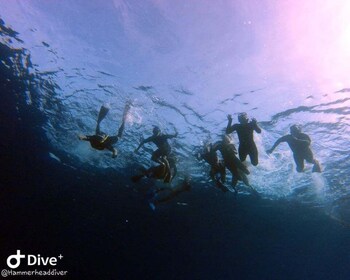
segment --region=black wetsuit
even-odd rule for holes
[[[162,134],[158,135],[153,135],[142,141],[142,144],[150,142],[152,142],[156,145],[158,149],[152,153],[152,160],[158,162],[158,159],[163,156],[169,157],[169,156],[171,153],[171,147],[168,142],[167,140],[175,137],[175,135],[171,135]]]
[[[283,136],[277,140],[275,146],[282,142],[287,142],[289,146],[293,153],[294,160],[297,166],[297,171],[301,173],[304,169],[304,160],[305,160],[310,163],[315,163],[315,160],[312,152],[310,148],[311,140],[309,136],[304,133],[300,133],[295,137],[290,134]]]
[[[199,159],[201,158],[205,160],[210,166],[211,167],[210,172],[209,174],[212,180],[216,182],[217,187],[223,190],[223,191],[227,191],[227,189],[223,184],[226,180],[226,174],[225,165],[224,161],[220,160],[219,159],[215,150],[214,151],[211,145],[207,148],[205,152],[201,153]],[[221,175],[219,179],[217,175]]]
[[[114,149],[113,145],[118,142],[118,141],[122,136],[124,129],[125,125],[124,121],[123,121],[118,131],[118,134],[114,136],[110,136],[100,131],[99,123],[98,126],[97,124],[95,135],[88,135],[82,140],[89,141],[91,146],[94,148],[98,150],[102,150],[106,149],[109,150],[113,152],[115,150]]]
[[[240,169],[243,173],[248,174],[250,174],[249,170],[246,167],[236,156],[237,152],[235,147],[233,143],[225,143],[221,141],[216,143],[215,144],[213,148],[215,151],[218,150],[220,151],[224,160],[225,166],[232,174],[232,183],[233,187],[235,187],[237,183],[238,180],[242,181],[246,180],[245,179],[240,172]]]
[[[253,132],[256,131],[257,133],[261,133],[261,129],[260,128],[257,124],[256,122],[251,122],[244,124],[237,124],[231,125],[232,120],[229,120],[229,122],[226,129],[226,134],[229,134],[235,131],[237,131],[238,136],[239,140],[239,157],[241,161],[245,161],[245,160],[248,154],[252,163],[255,167],[258,163],[258,151],[256,145],[254,141]]]

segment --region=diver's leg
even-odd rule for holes
[[[238,168],[242,170],[242,172],[243,170],[245,174],[249,175],[250,173],[248,169],[243,162],[234,155],[231,157],[233,157],[233,161],[236,169]]]
[[[96,135],[100,135],[101,134],[100,127],[100,123],[97,123],[96,130],[95,128],[95,133]]]
[[[302,157],[302,156],[295,153],[294,152],[293,156],[296,166],[297,173],[298,172],[303,172],[304,170],[304,157]]]
[[[238,193],[238,191],[236,187],[237,185],[238,179],[234,176],[232,176],[232,186],[234,189],[235,193]]]
[[[322,171],[322,169],[320,163],[319,164],[318,160],[314,159],[314,163],[313,161],[314,165],[312,171],[313,172],[321,173]]]
[[[321,167],[319,163],[313,156],[313,154],[311,150],[310,151],[305,157],[305,159],[308,163],[312,163],[313,165],[312,172],[316,172],[320,173],[322,172]]]
[[[250,187],[250,185],[249,181],[247,177],[244,173],[245,172],[239,171],[239,173],[241,177],[241,179],[245,185]]]
[[[249,156],[252,164],[255,166],[259,165],[258,164],[258,152],[257,148],[255,144],[253,144],[250,148]]]
[[[239,158],[242,162],[245,161],[248,154],[248,152],[247,148],[243,146],[240,143],[239,150]]]
[[[219,163],[219,167],[220,179],[222,183],[225,183],[226,181],[226,170],[225,165],[221,162]]]
[[[168,157],[168,161],[170,166],[170,170],[172,170],[171,181],[172,181],[174,177],[175,177],[177,173],[176,158],[173,154],[170,154]]]
[[[124,108],[123,116],[121,125],[120,126],[118,130],[117,136],[119,137],[117,138],[121,138],[125,127],[125,123],[129,109],[130,109],[131,104],[127,102]]]
[[[213,167],[211,167],[209,174],[210,178],[214,181],[216,181],[215,173],[216,175],[215,171],[215,168]]]
[[[117,136],[108,136],[108,137],[105,142],[107,146],[108,145],[113,145],[117,143],[119,139],[119,137]]]
[[[233,188],[234,188],[235,193],[238,193],[236,186],[238,182],[238,181],[241,177],[239,176],[237,168],[234,166],[226,166],[231,173],[232,175],[232,179],[231,183]]]
[[[124,120],[119,128],[117,135],[118,138],[121,138],[124,130],[125,124]]]
[[[112,145],[108,145],[107,147],[106,145],[106,149],[112,152],[112,158],[115,158],[118,154],[117,148],[116,150]]]

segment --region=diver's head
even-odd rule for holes
[[[243,112],[241,113],[239,113],[238,116],[238,121],[242,124],[244,124],[248,123],[249,120],[248,117],[247,113]]]
[[[155,136],[159,135],[161,131],[159,127],[158,126],[154,126],[153,131],[153,135]]]
[[[301,131],[301,126],[296,124],[292,125],[290,128],[290,132],[292,136],[295,136],[301,133],[302,129]]]

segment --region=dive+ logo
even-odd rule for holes
[[[17,252],[15,255],[10,255],[7,259],[7,264],[9,268],[14,269],[18,268],[19,267],[21,263],[21,259],[25,259],[27,260],[26,264],[29,266],[37,265],[40,266],[48,266],[46,265],[56,266],[58,261],[57,258],[60,259],[60,260],[64,257],[60,254],[56,259],[56,257],[41,257],[40,254],[36,256],[37,255],[22,255],[19,249]]]

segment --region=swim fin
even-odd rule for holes
[[[100,123],[106,116],[109,111],[109,108],[103,105],[102,105],[100,109],[97,121],[97,124],[101,124]]]
[[[123,116],[123,120],[121,121],[125,122],[126,120],[127,115],[131,107],[132,103],[129,101],[127,102],[126,103],[124,109]]]

